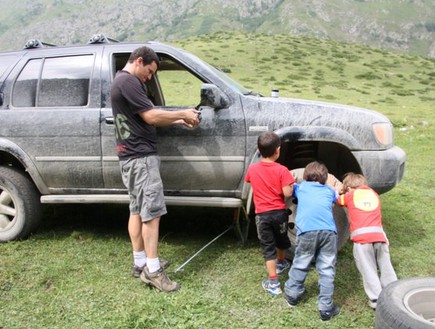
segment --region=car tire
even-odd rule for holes
[[[16,169],[9,167],[0,167],[0,242],[4,242],[14,240],[26,238],[34,231],[39,223],[41,215],[41,206],[39,200],[39,194],[34,185],[24,174]]]
[[[435,329],[435,277],[414,277],[399,280],[390,284],[382,290],[377,303],[375,324],[375,328],[380,329]]]

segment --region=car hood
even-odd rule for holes
[[[391,147],[392,143],[385,145],[379,143],[374,133],[373,125],[383,123],[391,135],[393,132],[392,125],[387,117],[375,111],[353,106],[344,105],[326,102],[305,100],[301,99],[244,96],[243,102],[245,111],[251,111],[255,112],[247,115],[248,120],[247,125],[248,132],[253,132],[261,130],[268,130],[279,131],[281,136],[297,134],[298,140],[319,140],[336,142],[340,141],[352,150],[385,149]]]

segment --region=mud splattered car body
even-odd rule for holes
[[[114,139],[115,131],[110,101],[110,86],[116,71],[122,68],[133,50],[143,45],[153,48],[161,58],[161,66],[157,75],[147,85],[149,95],[157,106],[169,111],[175,111],[200,104],[202,122],[195,130],[180,126],[159,128],[159,152],[162,162],[161,170],[168,204],[179,205],[244,208],[249,210],[250,186],[245,184],[243,179],[249,164],[258,160],[256,145],[257,136],[264,130],[276,131],[283,140],[280,162],[291,169],[304,167],[309,161],[322,160],[337,178],[349,171],[364,173],[373,188],[382,193],[394,187],[403,177],[406,157],[404,152],[393,143],[393,127],[385,116],[370,110],[337,104],[296,99],[264,97],[247,90],[222,72],[189,53],[177,48],[159,43],[117,43],[100,36],[99,40],[83,46],[59,47],[45,46],[35,39],[36,47],[0,54],[0,242],[26,237],[35,229],[40,218],[40,203],[97,203],[128,202],[127,192],[121,180]]]

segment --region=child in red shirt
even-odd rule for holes
[[[343,191],[345,194],[340,195],[337,203],[341,206],[347,207],[350,226],[351,239],[354,243],[353,248],[353,253],[356,265],[362,277],[365,291],[369,299],[369,305],[375,310],[378,297],[383,287],[398,279],[391,263],[388,240],[382,226],[381,204],[379,196],[374,190],[369,187],[366,178],[360,174],[348,173],[345,177],[343,183]],[[380,273],[380,278],[378,275],[378,268]]]
[[[268,274],[268,279],[262,280],[262,285],[265,290],[274,296],[282,293],[278,276],[291,266],[285,258],[286,251],[290,246],[290,241],[288,235],[288,214],[286,207],[285,198],[292,197],[294,179],[288,168],[276,162],[280,154],[281,141],[279,136],[272,132],[264,132],[258,137],[257,144],[261,156],[261,160],[251,165],[250,166],[245,177],[245,181],[251,184],[253,191],[253,198],[255,207],[257,232],[262,248]]]

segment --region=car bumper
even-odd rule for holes
[[[367,178],[369,185],[379,193],[384,193],[390,190],[400,182],[404,175],[406,159],[406,154],[400,147],[395,146],[387,150],[381,151],[358,151],[352,152],[356,159],[360,165],[363,175]]]

